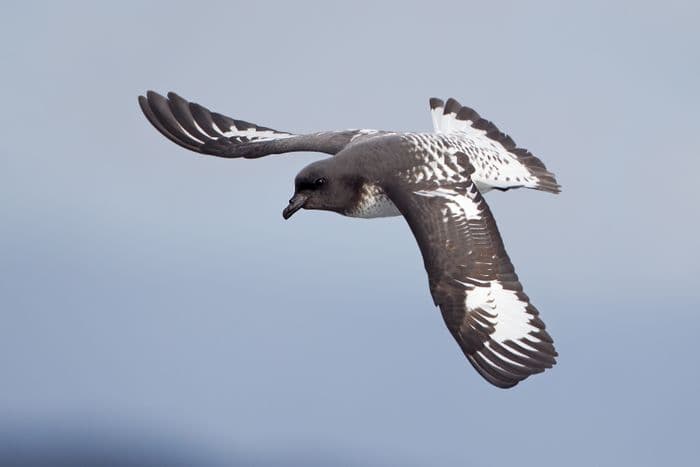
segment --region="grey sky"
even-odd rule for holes
[[[332,5],[310,2],[129,5],[77,3],[8,4],[0,18],[3,102],[0,162],[0,369],[0,416],[9,440],[20,419],[31,442],[34,430],[68,426],[76,432],[140,432],[178,438],[218,454],[232,451],[260,458],[329,459],[338,464],[493,465],[692,465],[696,457],[700,383],[698,293],[698,131],[700,102],[699,9],[691,2],[566,3],[554,2],[351,3]],[[461,355],[431,301],[418,249],[403,219],[354,220],[327,213],[303,212],[286,222],[280,217],[297,171],[317,156],[302,154],[244,162],[206,158],[182,150],[160,136],[140,114],[135,97],[146,90],[173,91],[223,113],[283,130],[307,131],[361,127],[407,130],[429,130],[428,97],[454,97],[473,107],[546,162],[564,188],[560,196],[523,190],[486,196],[527,293],[540,310],[561,355],[555,369],[505,392],[485,384]]]

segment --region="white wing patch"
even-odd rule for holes
[[[541,329],[531,323],[535,316],[528,312],[528,303],[521,300],[515,291],[506,289],[497,281],[481,282],[470,279],[470,282],[457,281],[468,289],[465,304],[468,312],[478,311],[481,319],[494,327],[494,331],[485,343],[487,350],[493,353],[510,364],[525,368],[522,363],[511,358],[497,347],[494,342],[505,348],[510,352],[522,358],[529,358],[522,350],[529,352],[538,352],[534,345],[543,341],[535,336]],[[492,365],[506,372],[488,353],[477,351],[478,354]],[[512,342],[517,343],[522,349],[512,346]],[[475,286],[475,282],[481,284]]]
[[[496,317],[492,319],[486,318],[495,328],[494,333],[490,335],[491,339],[499,343],[509,340],[517,341],[531,336],[529,332],[536,332],[540,329],[529,323],[533,316],[527,312],[528,303],[521,301],[514,291],[505,289],[498,281],[491,281],[482,286],[471,286],[467,293],[466,306],[468,311],[481,309]],[[472,285],[461,282],[466,285]]]
[[[263,130],[263,129],[252,127],[245,129],[238,129],[233,123],[230,127],[228,131],[223,132],[214,124],[214,129],[225,137],[230,138],[243,138],[254,139],[257,141],[263,141],[268,140],[289,138],[295,135],[289,133],[279,132],[268,129]]]
[[[446,188],[438,188],[431,190],[422,190],[413,192],[417,195],[427,197],[438,197],[446,199],[446,208],[443,212],[443,219],[446,223],[451,216],[452,218],[461,217],[470,220],[481,219],[479,204],[474,201],[474,185],[470,185],[463,194],[454,189]]]

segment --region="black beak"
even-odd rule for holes
[[[284,209],[282,214],[285,220],[289,218],[296,212],[303,207],[309,196],[305,194],[301,194],[297,193],[289,201],[289,205]]]

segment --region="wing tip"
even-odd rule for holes
[[[138,103],[143,113],[152,125],[165,137],[178,145],[194,152],[226,158],[255,158],[270,154],[279,153],[278,148],[263,147],[257,143],[265,143],[275,139],[291,137],[296,135],[241,120],[237,120],[222,114],[214,112],[195,102],[190,102],[171,90],[164,96],[152,90],[147,90],[144,95],[138,95]]]
[[[550,352],[537,352],[541,359],[537,360],[531,359],[530,365],[519,367],[510,364],[499,354],[491,353],[489,358],[494,360],[498,363],[493,363],[482,355],[480,351],[475,352],[467,356],[468,360],[474,368],[486,381],[495,386],[504,389],[512,388],[522,381],[534,375],[542,373],[556,365],[556,358],[558,354],[555,349]]]
[[[142,111],[151,124],[164,136],[180,146],[196,152],[200,152],[201,142],[196,139],[187,133],[182,123],[178,120],[171,107],[170,102],[167,98],[152,90],[148,90],[145,96],[139,96],[138,100]]]
[[[494,386],[503,389],[509,389],[517,385],[523,378],[518,379],[516,378],[508,378],[500,374],[496,374],[492,367],[487,364],[482,358],[476,354],[467,356],[468,360],[477,372],[488,382]]]

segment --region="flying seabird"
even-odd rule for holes
[[[150,91],[138,98],[141,109],[153,126],[168,139],[189,150],[225,158],[252,158],[297,151],[310,151],[330,154],[335,156],[309,164],[296,175],[294,193],[283,213],[285,220],[302,208],[333,211],[345,216],[367,218],[403,215],[418,242],[428,276],[431,295],[453,337],[478,373],[495,386],[509,388],[531,375],[553,367],[557,353],[537,310],[524,292],[505,249],[493,216],[482,194],[492,189],[505,190],[524,187],[558,194],[560,187],[542,162],[472,109],[452,100],[429,99],[434,133],[410,133],[361,129],[323,132],[300,135],[272,129],[212,112],[171,92],[166,97]]]

